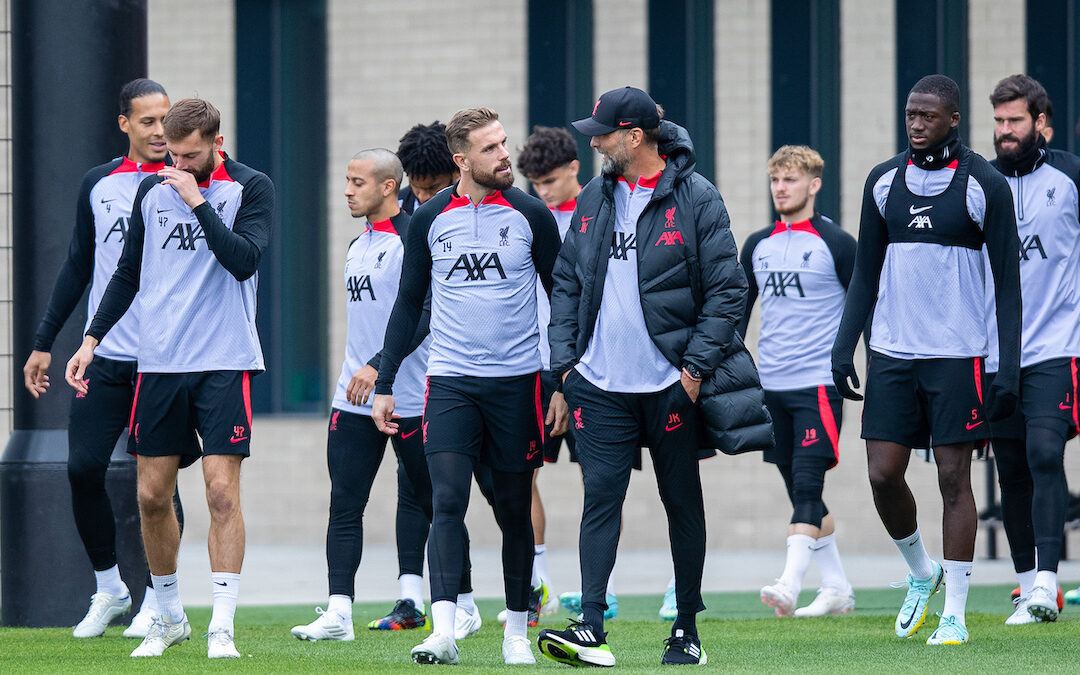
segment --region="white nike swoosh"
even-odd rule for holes
[[[932,208],[934,207],[932,205],[918,208],[916,208],[913,204],[909,208],[909,212],[912,216]]]

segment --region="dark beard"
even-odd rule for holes
[[[485,174],[481,174],[474,171],[473,176],[474,182],[483,187],[495,190],[504,190],[512,186],[514,181],[512,169],[505,177],[500,177],[495,171]]]
[[[201,184],[207,181],[210,177],[214,170],[214,155],[212,154],[207,158],[207,163],[195,170],[188,171],[194,176],[197,183]]]
[[[1024,138],[1018,140],[1018,144],[1016,150],[1012,151],[1004,151],[1001,147],[1001,138],[994,138],[994,147],[998,158],[1007,162],[1013,162],[1031,152],[1037,143],[1040,135],[1033,127],[1030,134]],[[1016,137],[1011,135],[1010,140]]]

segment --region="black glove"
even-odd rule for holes
[[[992,386],[988,394],[984,407],[987,418],[990,422],[998,422],[1008,417],[1014,413],[1017,407],[1018,400],[1018,396],[1016,392],[1002,387]]]
[[[846,399],[858,401],[863,400],[863,396],[855,392],[848,384],[848,380],[850,379],[852,386],[856,388],[860,387],[860,382],[855,368],[850,359],[848,362],[839,364],[834,361],[832,369],[833,382],[841,396]]]

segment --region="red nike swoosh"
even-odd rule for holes
[[[977,427],[983,423],[983,421],[977,421],[979,422],[972,423],[968,423],[966,424],[966,428],[967,430],[971,430]]]
[[[816,443],[822,439],[818,438],[817,438],[812,440],[807,440],[805,439],[801,441],[802,447],[808,447]]]
[[[533,459],[538,453],[540,449],[538,449],[528,453],[526,459],[529,460]]]
[[[619,122],[619,126],[622,127],[628,126],[632,124],[632,122],[628,121],[624,122]]]
[[[230,437],[230,442],[234,444],[241,442],[248,439],[250,437],[242,437],[238,438],[236,437],[232,437],[231,439]]]
[[[1064,410],[1071,410],[1072,406],[1069,405],[1064,403],[1059,403],[1059,409]]]
[[[406,439],[416,434],[419,430],[419,428],[418,428],[408,433],[402,433],[401,436],[402,439]]]
[[[665,427],[665,431],[669,432],[674,430],[682,426],[682,425],[681,421],[680,423],[673,425],[666,425]]]

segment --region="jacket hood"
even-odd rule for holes
[[[662,120],[659,129],[658,153],[666,157],[667,164],[654,190],[654,199],[663,197],[670,193],[676,183],[687,179],[692,175],[696,166],[696,160],[692,141],[686,129],[670,121]],[[607,195],[613,195],[616,177],[604,175],[604,190]]]

